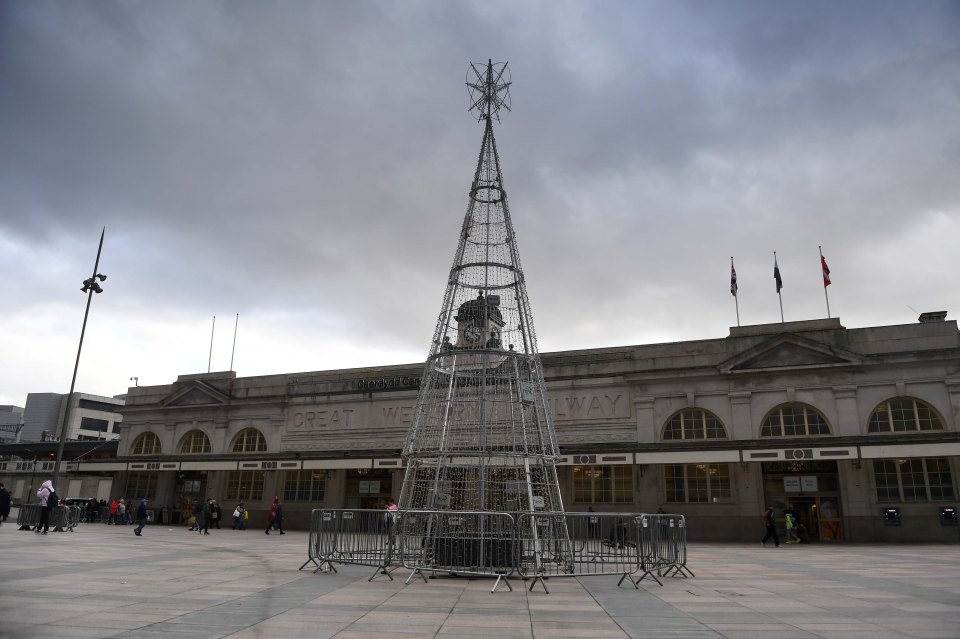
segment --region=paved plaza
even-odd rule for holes
[[[697,577],[667,579],[662,587],[644,580],[638,590],[612,576],[548,580],[550,593],[528,592],[523,581],[513,579],[514,592],[502,588],[491,595],[492,580],[456,578],[404,581],[409,572],[398,569],[394,582],[382,576],[368,583],[372,568],[343,565],[335,575],[296,570],[306,559],[307,533],[294,531],[267,536],[260,530],[214,530],[206,537],[178,528],[150,526],[139,539],[129,526],[81,525],[75,532],[40,535],[19,530],[11,521],[0,528],[0,637],[232,638],[307,637],[318,639],[503,637],[518,638],[599,637],[687,638],[752,637],[771,639],[826,637],[831,638],[960,637],[960,545],[816,545],[761,548],[760,544],[690,543],[688,564]]]

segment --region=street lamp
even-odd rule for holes
[[[52,480],[53,486],[57,488],[60,469],[71,409],[72,397],[74,390],[86,326],[93,294],[104,292],[99,283],[107,279],[106,275],[98,273],[99,261],[101,255],[105,232],[105,226],[102,231],[92,276],[84,281],[81,291],[87,293],[88,296],[72,380],[63,419],[59,431],[59,439]]]
[[[130,381],[134,381],[135,383],[135,387],[138,387],[138,383],[139,377],[137,376],[133,376],[135,377],[130,377]]]

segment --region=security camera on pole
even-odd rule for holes
[[[59,439],[52,481],[54,488],[58,487],[58,480],[71,409],[72,397],[74,390],[85,331],[93,293],[102,293],[103,291],[99,283],[106,280],[107,276],[98,272],[99,260],[101,255],[105,232],[105,226],[102,231],[97,255],[92,276],[84,281],[81,291],[87,293],[88,297],[79,343],[76,360],[64,415],[59,431]]]

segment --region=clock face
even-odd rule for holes
[[[469,325],[464,331],[464,336],[467,341],[471,342],[475,342],[479,341],[482,336],[482,331],[480,327],[475,325]]]

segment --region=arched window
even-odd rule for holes
[[[718,417],[708,411],[697,408],[683,409],[672,416],[665,425],[663,432],[663,440],[726,439],[728,436],[724,426]]]
[[[943,430],[943,420],[930,405],[918,399],[907,397],[899,397],[884,401],[875,408],[870,417],[868,428],[869,433],[878,433]]]
[[[810,405],[799,403],[789,403],[780,405],[771,410],[763,421],[760,430],[760,437],[800,437],[832,434],[830,428],[824,416]]]
[[[234,439],[231,448],[231,452],[237,453],[258,452],[265,452],[267,449],[266,441],[262,433],[258,430],[254,428],[246,428],[238,433]]]
[[[196,454],[209,453],[211,449],[210,441],[206,434],[199,430],[194,430],[187,433],[181,441],[179,448],[179,453],[184,454]]]
[[[147,432],[140,435],[134,442],[131,448],[130,455],[161,455],[161,445],[159,437],[155,434],[151,432]]]

